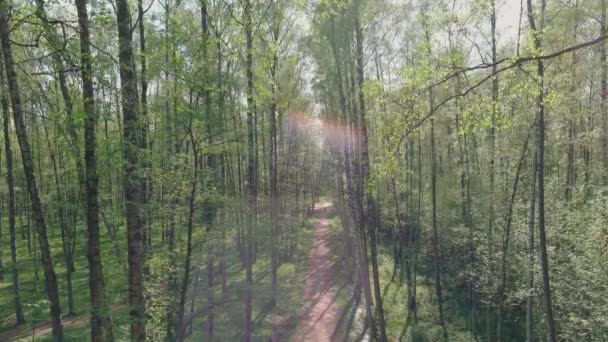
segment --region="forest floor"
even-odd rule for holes
[[[331,239],[333,235],[331,231],[328,218],[328,211],[332,209],[332,202],[325,202],[316,207],[319,218],[316,224],[313,243],[309,258],[309,267],[306,277],[304,296],[306,311],[299,324],[294,341],[315,341],[320,342],[331,341],[337,330],[340,312],[337,302],[337,291],[335,279],[335,258],[331,248]]]
[[[342,224],[331,201],[323,200],[316,204],[314,213],[302,223],[298,217],[285,224],[298,224],[297,246],[292,260],[281,265],[278,274],[278,298],[276,307],[270,309],[266,306],[271,297],[270,284],[270,258],[263,253],[254,266],[254,314],[255,320],[254,341],[335,341],[351,335],[356,336],[361,328],[356,322],[358,303],[352,304],[352,272],[347,251],[349,247],[344,245]],[[28,253],[27,239],[21,238],[17,242],[21,251],[20,266],[21,289],[27,323],[15,327],[11,283],[6,281],[0,283],[0,341],[33,341],[32,336],[39,342],[52,341],[51,328],[44,289],[38,285],[37,275],[42,276],[35,247]],[[234,328],[242,318],[242,302],[240,298],[245,281],[245,275],[235,245],[226,256],[229,281],[226,300],[216,318],[216,330],[217,340],[238,340],[241,332]],[[87,244],[78,243],[75,261],[77,271],[73,273],[74,283],[74,299],[77,315],[63,318],[65,330],[65,342],[90,339],[88,293],[88,274],[86,252],[81,248]],[[127,339],[129,334],[128,311],[120,307],[125,301],[126,288],[125,283],[124,259],[115,258],[111,241],[103,239],[104,267],[109,275],[106,284],[109,301],[112,305],[115,337],[119,340]],[[56,268],[59,279],[65,279],[66,268],[63,262],[60,236],[50,235],[50,241],[57,259]],[[194,326],[192,340],[204,339],[207,332],[206,319],[203,315]],[[207,306],[206,287],[200,287],[201,294],[196,304],[202,308]],[[67,297],[66,286],[61,286],[62,309],[67,307]],[[201,274],[207,274],[203,263],[200,267]]]
[[[0,333],[0,341],[14,341],[20,339],[31,338],[32,340],[36,337],[49,334],[52,332],[52,323],[42,323],[33,328],[28,324],[22,324],[13,328],[13,329],[4,331]],[[89,322],[89,315],[79,315],[63,319],[62,321],[64,328],[69,327],[77,327],[85,325]]]
[[[8,330],[0,332],[0,341],[15,341],[21,339],[29,339],[34,340],[35,337],[39,337],[51,334],[52,332],[52,326],[51,322],[45,322],[33,327],[29,324],[25,323]],[[75,328],[84,326],[89,323],[90,314],[83,314],[81,315],[76,315],[62,318],[62,323],[64,328]],[[112,306],[112,313],[126,308],[126,305],[122,304],[116,304]]]

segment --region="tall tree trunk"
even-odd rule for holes
[[[533,311],[534,297],[533,293],[534,289],[535,238],[535,231],[534,227],[535,217],[535,205],[537,196],[536,183],[537,174],[536,173],[537,155],[535,152],[535,156],[533,159],[531,183],[531,188],[529,210],[529,215],[528,226],[529,230],[528,235],[528,248],[527,281],[526,312],[526,342],[531,342],[534,340],[533,327]]]
[[[494,258],[494,237],[496,190],[495,178],[496,138],[496,119],[499,113],[499,87],[496,62],[497,62],[497,53],[496,30],[497,19],[496,10],[496,0],[490,0],[491,12],[490,18],[491,30],[491,51],[493,67],[492,68],[493,77],[492,78],[492,90],[491,121],[489,130],[490,148],[490,160],[489,171],[490,175],[489,190],[490,195],[489,204],[489,214],[487,238],[488,250],[487,290],[490,296],[486,305],[486,333],[488,342],[492,342],[491,320],[491,311],[492,301],[491,299],[493,286],[492,281],[494,277],[493,256]]]
[[[245,0],[244,9],[244,26],[246,38],[246,73],[247,85],[246,89],[247,93],[247,159],[247,196],[248,208],[250,219],[247,224],[244,242],[245,246],[245,265],[246,269],[244,330],[243,340],[247,342],[251,341],[253,328],[252,315],[253,257],[253,250],[254,236],[253,232],[257,218],[257,208],[256,153],[254,137],[255,132],[254,115],[254,90],[253,67],[253,36],[252,7],[251,0]]]
[[[140,121],[138,117],[138,95],[136,74],[132,43],[131,17],[128,2],[124,0],[117,0],[116,5],[120,71],[123,119],[123,151],[125,162],[125,170],[123,183],[125,199],[127,230],[129,295],[130,313],[131,320],[130,324],[131,340],[139,342],[145,341],[145,308],[143,274],[144,255],[143,250],[142,221],[141,216],[142,204],[141,181],[138,170],[140,163],[138,156],[141,139],[141,132]]]
[[[3,252],[2,250],[2,246],[0,246],[0,281],[4,281],[5,270],[4,266],[4,262],[2,256]],[[0,241],[2,241],[2,219],[3,221],[2,213],[3,205],[4,204],[0,203]],[[0,73],[0,78],[2,77]]]
[[[95,105],[95,98],[93,82],[90,42],[89,21],[86,0],[75,0],[78,14],[80,41],[81,67],[83,102],[85,117],[85,168],[86,190],[86,212],[88,245],[87,254],[89,269],[89,282],[91,309],[90,323],[91,327],[91,341],[113,341],[112,324],[106,298],[102,264],[99,219],[98,181],[96,150],[96,131],[97,115]]]
[[[147,132],[149,128],[147,94],[148,89],[147,70],[146,45],[145,36],[143,0],[138,0],[138,23],[140,50],[140,64],[141,70],[140,74],[141,90],[141,101],[140,105],[141,117],[141,139],[138,146],[145,151],[150,149]],[[142,162],[143,175],[141,181],[142,206],[144,213],[141,217],[142,232],[144,247],[144,253],[146,253],[147,246],[152,234],[151,229],[152,225],[150,212],[148,209],[147,204],[151,196],[151,182],[149,178],[150,160],[150,156],[146,155]]]
[[[84,175],[80,151],[78,144],[78,135],[73,117],[73,102],[68,88],[64,63],[59,49],[66,41],[62,42],[55,28],[49,22],[43,0],[36,0],[36,16],[41,20],[44,30],[45,39],[52,45],[52,48],[57,50],[52,55],[53,66],[57,74],[57,78],[65,108],[66,114],[67,131],[71,140],[70,147],[76,159],[79,183],[82,188],[84,180]],[[65,235],[67,227],[64,220],[63,208],[59,208],[59,213],[62,232],[62,243],[65,259],[68,266],[66,274],[68,281],[68,315],[74,315],[74,304],[72,292],[72,273],[75,269],[73,262],[72,250],[70,248],[69,234]],[[56,169],[53,152],[50,157],[53,161],[53,165]],[[61,194],[62,190],[58,187],[57,191]],[[57,172],[55,172],[55,177],[57,182]],[[50,140],[46,139],[49,145]]]
[[[6,174],[8,193],[8,203],[9,225],[11,256],[12,280],[12,287],[14,298],[15,312],[17,324],[21,324],[25,322],[20,293],[19,280],[19,274],[17,260],[16,231],[16,222],[15,189],[13,173],[13,161],[9,125],[10,127],[9,107],[7,98],[5,93],[4,78],[4,64],[0,58],[0,86],[3,121],[3,129],[5,145],[4,144],[6,164]]]
[[[73,103],[66,77],[66,73],[64,59],[61,55],[62,51],[57,51],[51,55],[56,74],[66,113],[66,125],[68,136],[70,151],[74,157],[80,190],[80,194],[84,199],[86,196],[86,174],[85,167],[82,162],[81,150],[79,144],[79,139],[76,124],[73,113]],[[64,42],[62,42],[56,30],[51,24],[48,19],[44,1],[40,0],[36,0],[37,9],[36,14],[43,24],[45,31],[45,37],[53,46],[53,48],[59,50]],[[116,256],[120,259],[121,255],[120,246],[109,221],[105,218],[105,214],[99,203],[96,205],[100,208],[108,234],[114,244]],[[69,266],[74,269],[73,260]],[[107,120],[106,122],[106,134],[107,132]],[[111,188],[110,182],[110,193],[112,193]],[[87,214],[85,209],[85,218]]]
[[[270,144],[269,148],[270,158],[269,172],[270,180],[269,188],[271,219],[271,237],[272,241],[271,270],[271,282],[272,300],[273,306],[276,302],[277,290],[277,270],[279,266],[278,254],[279,252],[279,242],[277,238],[278,233],[278,217],[279,211],[278,190],[278,183],[277,164],[278,160],[277,147],[277,84],[278,54],[279,35],[281,24],[280,13],[275,13],[272,24],[272,57],[270,74],[271,80],[270,128]],[[274,6],[278,6],[277,2],[273,2]],[[278,8],[274,11],[279,12]]]
[[[442,329],[443,340],[448,342],[448,334],[444,316],[442,288],[441,284],[440,251],[437,215],[437,166],[435,140],[435,125],[434,118],[431,117],[430,137],[431,153],[431,185],[432,217],[432,229],[433,233],[431,241],[433,253],[433,261],[435,280],[435,289],[439,319],[439,323]],[[427,46],[427,50],[428,58],[431,58],[431,38],[429,30],[425,21],[424,33]],[[429,110],[433,111],[434,105],[434,95],[432,87],[428,87]]]
[[[576,120],[577,112],[580,108],[580,101],[578,98],[578,91],[579,83],[577,80],[577,68],[578,64],[577,51],[572,51],[572,64],[571,68],[572,76],[571,85],[569,91],[572,98],[576,99],[572,105],[569,105],[569,114],[567,131],[568,139],[567,151],[566,184],[564,196],[566,201],[569,202],[572,198],[572,194],[575,186],[576,180],[575,154],[576,134]],[[579,22],[577,19],[574,24],[573,33],[573,38],[575,42],[578,37],[578,32]],[[575,10],[579,10],[579,0],[575,0]]]
[[[335,18],[333,15],[331,19],[332,36],[331,42],[333,58],[336,66],[338,91],[339,95],[340,109],[344,123],[347,128],[341,143],[343,147],[344,159],[344,173],[347,184],[348,196],[348,206],[352,215],[353,227],[356,230],[355,243],[357,271],[365,299],[366,321],[370,328],[372,336],[378,336],[378,330],[377,325],[373,317],[373,303],[369,278],[369,269],[367,259],[364,237],[363,214],[356,202],[357,195],[354,184],[353,177],[355,166],[350,160],[356,158],[350,154],[351,146],[350,139],[351,129],[348,123],[348,113],[353,113],[348,106],[343,82],[346,77],[343,78],[342,61],[337,44],[337,38],[335,24]],[[298,193],[296,190],[296,202]]]
[[[421,223],[422,209],[422,197],[423,191],[422,170],[423,166],[422,161],[422,135],[420,130],[417,131],[417,168],[418,172],[417,177],[418,184],[416,210],[416,229],[413,234],[415,243],[414,248],[412,266],[412,282],[413,290],[412,288],[413,302],[413,319],[416,323],[418,318],[417,313],[417,272],[418,254],[420,246],[419,236],[422,229]]]
[[[444,317],[442,288],[441,283],[440,256],[439,248],[439,239],[437,217],[437,187],[436,180],[437,176],[436,165],[436,154],[434,128],[434,119],[431,117],[431,128],[430,132],[431,146],[431,180],[432,214],[432,225],[433,231],[432,246],[434,258],[435,288],[439,317],[439,323],[442,328],[443,338],[444,342],[448,340],[448,336],[447,329]],[[433,101],[432,90],[429,90],[430,96],[431,109],[433,105]]]
[[[217,102],[218,116],[221,121],[221,127],[222,131],[227,130],[227,119],[224,112],[225,102],[225,93],[223,77],[223,58],[221,34],[221,31],[216,31],[216,70],[217,80],[218,98]],[[226,230],[222,228],[221,233],[220,256],[220,272],[222,292],[222,299],[225,299],[228,287],[226,257],[225,249],[226,245]],[[228,182],[230,177],[229,173],[232,169],[227,155],[223,155],[221,158],[222,189],[227,196],[229,187]],[[222,211],[224,220],[229,219],[226,210]]]
[[[505,294],[507,283],[507,279],[508,273],[507,269],[508,265],[508,251],[510,240],[510,235],[512,220],[513,207],[515,202],[521,171],[527,154],[530,135],[527,135],[525,143],[517,167],[511,195],[508,200],[506,216],[505,220],[506,222],[504,230],[501,263],[501,281],[498,290],[498,298],[499,304],[498,311],[497,334],[497,338],[500,340],[505,340],[502,336],[502,328],[503,312],[506,299]]]
[[[200,165],[200,158],[198,144],[190,128],[190,135],[193,151],[193,163],[194,171],[191,186],[189,201],[187,228],[186,253],[184,263],[184,273],[182,278],[182,282],[180,290],[180,298],[178,310],[177,329],[177,337],[178,341],[184,341],[186,336],[186,332],[185,307],[187,298],[187,294],[190,280],[192,251],[193,250],[192,241],[194,230],[194,217],[197,189],[197,185],[199,181]]]
[[[537,114],[536,118],[537,132],[537,160],[536,169],[538,180],[538,219],[539,249],[541,262],[543,285],[543,296],[544,300],[548,340],[551,342],[557,342],[557,337],[553,311],[552,298],[551,291],[545,225],[545,196],[544,187],[545,127],[544,79],[544,63],[542,59],[537,60],[537,70],[536,75],[539,89],[537,99]],[[542,47],[541,32],[544,28],[544,21],[546,4],[545,0],[541,0],[540,27],[537,28],[532,4],[532,0],[527,0],[528,14],[529,23],[534,36],[534,45],[539,54],[542,52]]]
[[[188,329],[187,335],[191,335],[193,330],[193,322],[195,311],[196,297],[197,299],[196,295],[192,295],[194,296],[191,296],[190,311],[190,315],[188,321],[186,325]],[[194,276],[193,293],[196,294],[198,290],[200,277],[200,268],[196,267],[194,272]]]
[[[608,115],[606,112],[608,108],[608,66],[606,42],[603,41],[599,43],[600,45],[600,56],[601,78],[600,82],[601,84],[601,99],[600,112],[602,117],[600,119],[603,126],[602,143],[602,163],[604,172],[603,173],[603,184],[608,186]],[[601,9],[600,20],[600,35],[603,36],[608,33],[607,6],[607,0],[601,0],[600,11]]]
[[[68,295],[68,309],[67,316],[73,316],[76,314],[74,306],[72,277],[74,272],[73,255],[74,250],[71,248],[73,235],[68,231],[65,208],[67,205],[64,188],[60,181],[56,158],[55,153],[52,148],[50,139],[46,125],[43,121],[43,129],[46,139],[52,166],[56,189],[59,199],[58,210],[59,220],[61,231],[62,248],[63,250],[66,267],[66,272]]]
[[[365,192],[366,209],[364,220],[366,223],[370,238],[370,245],[372,269],[372,274],[374,285],[374,293],[376,308],[376,319],[378,326],[379,340],[382,342],[388,341],[386,333],[382,296],[379,280],[379,275],[377,253],[377,239],[376,234],[379,222],[379,209],[375,200],[370,192],[364,190],[370,181],[370,170],[369,151],[368,147],[369,141],[366,120],[366,112],[363,87],[364,85],[363,45],[363,36],[359,16],[359,12],[360,8],[358,6],[355,18],[356,58],[357,66],[358,96],[360,120],[360,129],[362,137],[360,163],[361,161],[361,176],[364,185],[360,194]],[[361,5],[358,1],[357,6]]]
[[[215,314],[214,283],[214,261],[213,256],[210,252],[207,258],[207,299],[208,303],[207,304],[207,341],[214,341],[215,327]]]
[[[52,323],[53,339],[58,342],[63,340],[63,328],[61,318],[61,312],[58,285],[47,234],[47,229],[45,218],[34,172],[34,165],[26,130],[24,118],[21,105],[21,101],[15,68],[14,68],[7,13],[4,11],[0,16],[0,33],[1,39],[9,91],[13,109],[14,122],[21,151],[23,165],[27,187],[38,232],[38,236],[44,270],[48,297],[50,303],[50,307]],[[7,8],[4,0],[0,0],[0,7]]]

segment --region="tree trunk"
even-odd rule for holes
[[[272,34],[273,44],[271,48],[272,54],[272,58],[270,74],[271,78],[270,130],[270,144],[269,148],[270,156],[270,163],[269,167],[270,179],[269,189],[271,218],[271,238],[272,242],[271,269],[271,279],[272,305],[276,304],[277,288],[277,270],[279,266],[278,254],[279,252],[279,242],[277,238],[278,232],[278,209],[279,204],[278,197],[278,181],[277,166],[278,160],[277,147],[277,80],[279,35],[281,24],[280,14],[275,14],[273,24],[272,22],[273,30]],[[276,1],[273,5],[277,6]]]
[[[432,242],[434,271],[435,275],[435,288],[439,317],[439,323],[442,328],[443,338],[444,341],[448,341],[448,336],[446,324],[444,318],[441,278],[439,244],[439,239],[437,217],[437,203],[436,177],[437,179],[436,170],[436,154],[434,130],[434,119],[431,117],[431,128],[430,132],[431,146],[431,185],[432,207],[432,219],[433,235]],[[433,103],[432,90],[430,92],[431,104]]]
[[[417,135],[417,154],[418,184],[417,195],[418,193],[417,204],[417,209],[416,230],[413,234],[415,242],[412,265],[412,285],[413,317],[414,322],[417,322],[417,304],[416,300],[417,296],[417,273],[418,253],[420,246],[419,236],[422,229],[421,223],[422,209],[422,197],[423,191],[422,170],[423,166],[422,161],[422,135],[419,129]]]
[[[211,254],[207,256],[207,294],[208,299],[207,308],[207,341],[213,341],[214,337],[215,324],[214,291],[214,263],[213,256]]]
[[[196,294],[198,290],[200,277],[200,269],[201,268],[197,267],[194,272],[193,296],[191,296],[190,311],[190,316],[188,322],[189,323],[185,325],[189,328],[188,329],[187,335],[191,335],[193,330],[193,322],[195,310],[196,298],[197,298]]]
[[[551,291],[545,225],[545,197],[544,189],[545,125],[544,84],[544,61],[539,59],[537,62],[537,71],[536,73],[539,90],[537,98],[537,113],[536,117],[537,133],[537,158],[536,169],[538,180],[538,218],[539,250],[541,259],[541,263],[543,284],[543,296],[544,300],[548,340],[551,342],[557,342],[557,337],[553,311],[552,298]],[[545,5],[545,0],[541,0],[540,26],[537,30],[532,3],[532,0],[527,0],[528,14],[529,23],[534,36],[534,45],[540,54],[542,49],[541,32],[544,28]]]
[[[140,64],[141,70],[140,74],[141,90],[141,101],[140,105],[141,117],[141,136],[139,144],[139,148],[143,151],[147,151],[151,154],[151,148],[148,139],[148,128],[149,130],[147,93],[148,89],[147,70],[146,47],[145,34],[143,0],[138,0],[138,22],[140,49]],[[149,178],[150,164],[149,155],[143,154],[147,157],[142,158],[141,165],[143,172],[141,183],[142,209],[144,213],[141,217],[142,232],[144,249],[145,254],[147,251],[147,247],[152,235],[151,229],[152,225],[150,211],[146,205],[151,197],[152,184]]]
[[[348,206],[352,215],[353,227],[356,231],[355,258],[359,280],[362,288],[365,300],[366,320],[366,329],[369,324],[371,331],[371,335],[375,338],[378,334],[378,330],[377,325],[373,317],[373,303],[369,279],[369,270],[366,251],[362,209],[360,205],[357,201],[358,198],[353,179],[353,175],[357,168],[350,160],[355,158],[351,154],[351,138],[352,130],[348,123],[348,114],[353,112],[348,106],[344,88],[344,84],[341,62],[336,40],[335,20],[333,16],[331,20],[332,34],[335,38],[331,40],[332,44],[332,51],[337,73],[337,83],[339,94],[340,109],[344,124],[347,128],[341,143],[343,147],[344,159],[344,170],[348,193]],[[298,191],[296,191],[296,206],[297,208]]]
[[[386,333],[382,296],[379,280],[379,275],[377,253],[377,242],[376,233],[380,221],[379,218],[378,206],[372,194],[365,190],[365,186],[370,182],[370,166],[368,144],[368,134],[366,120],[366,112],[363,87],[364,86],[363,43],[363,37],[359,17],[359,7],[355,19],[356,59],[357,67],[358,94],[362,142],[361,145],[361,175],[364,186],[361,192],[365,192],[366,214],[362,221],[367,222],[367,227],[370,236],[372,272],[374,287],[374,292],[379,338],[381,342],[388,341]],[[356,6],[360,6],[359,2]]]
[[[577,51],[572,51],[572,63],[571,67],[572,77],[569,95],[576,99],[573,105],[569,105],[569,114],[567,131],[568,139],[567,151],[566,182],[565,193],[564,193],[566,202],[571,201],[573,191],[575,186],[576,180],[575,153],[576,135],[576,121],[577,111],[580,110],[580,101],[578,98],[578,89],[579,85],[576,79],[577,75],[577,68],[578,64]],[[575,42],[578,37],[578,31],[579,23],[577,19],[574,24],[573,33],[573,38]],[[575,4],[575,10],[579,10],[579,0],[576,0]],[[600,45],[604,45],[603,41]]]
[[[443,304],[442,285],[441,287],[440,250],[437,217],[437,166],[435,142],[435,127],[434,118],[431,117],[430,137],[431,153],[431,190],[432,212],[432,237],[431,241],[433,253],[433,261],[435,280],[435,289],[439,319],[439,323],[442,329],[443,340],[448,342],[448,334],[444,316]],[[427,45],[427,52],[429,59],[431,56],[431,37],[427,26],[424,32]],[[433,111],[434,106],[434,95],[432,87],[428,87],[429,110]]]
[[[531,188],[529,210],[529,218],[528,225],[529,229],[528,238],[528,248],[527,283],[526,310],[526,342],[531,342],[534,340],[533,327],[533,311],[534,297],[533,293],[534,289],[535,238],[535,231],[534,227],[535,217],[535,205],[537,196],[536,185],[536,180],[537,176],[536,171],[537,158],[535,152],[535,156],[533,160],[533,164],[531,182]]]
[[[506,299],[505,294],[507,283],[508,252],[512,219],[513,208],[515,201],[520,176],[527,153],[528,149],[528,144],[530,135],[527,135],[525,143],[517,167],[511,195],[508,201],[508,204],[506,216],[506,224],[504,230],[501,263],[501,280],[498,291],[498,298],[499,304],[498,311],[497,334],[497,339],[504,340],[502,336],[502,326],[503,312]]]
[[[6,173],[8,193],[8,201],[9,227],[11,254],[12,282],[12,287],[14,298],[15,311],[17,324],[21,324],[25,322],[20,293],[19,282],[19,275],[17,261],[16,230],[16,222],[15,189],[13,171],[13,161],[9,125],[10,127],[9,107],[7,98],[5,94],[4,79],[4,64],[0,58],[0,86],[3,121],[3,129],[5,145]]]
[[[55,153],[52,148],[46,124],[43,121],[43,131],[44,131],[52,166],[56,189],[59,199],[58,210],[59,220],[61,231],[62,248],[64,253],[64,258],[66,266],[66,272],[68,295],[68,316],[72,316],[76,315],[74,306],[73,291],[72,275],[75,270],[73,262],[73,250],[71,247],[71,239],[73,234],[70,234],[67,226],[65,208],[67,205],[64,191],[61,183],[60,182],[59,175]]]
[[[191,185],[191,190],[189,199],[189,203],[187,227],[186,253],[184,263],[184,273],[182,278],[182,282],[180,290],[180,298],[178,310],[177,329],[177,337],[178,341],[184,341],[186,336],[186,331],[185,308],[187,297],[187,293],[190,280],[190,273],[192,253],[192,240],[194,229],[194,215],[197,189],[197,185],[199,181],[200,165],[200,156],[196,141],[190,128],[190,133],[193,150],[194,173]]]
[[[90,44],[89,21],[86,0],[75,0],[78,13],[80,44],[83,104],[85,115],[85,170],[86,192],[86,213],[88,245],[87,254],[89,269],[89,282],[91,309],[90,323],[91,327],[91,341],[113,341],[112,323],[106,298],[101,255],[101,248],[99,218],[98,180],[96,150],[96,130],[97,116],[95,104]]]
[[[244,7],[244,27],[246,38],[246,52],[247,104],[247,153],[248,157],[247,166],[247,191],[248,207],[250,219],[247,224],[245,238],[244,237],[246,278],[245,291],[245,304],[243,338],[244,342],[250,342],[252,337],[253,322],[252,321],[252,296],[253,276],[252,272],[254,235],[253,234],[254,227],[257,220],[257,208],[256,153],[254,137],[255,130],[254,117],[254,90],[253,67],[253,33],[252,10],[251,0],[245,0]]]
[[[602,149],[602,163],[604,171],[602,180],[604,185],[608,185],[608,159],[608,115],[606,112],[608,108],[608,66],[606,42],[603,41],[599,43],[600,47],[600,56],[601,78],[600,82],[601,92],[601,101],[600,112],[602,116],[600,119],[603,126],[603,134],[601,135]],[[601,0],[600,11],[601,9],[600,20],[600,35],[602,36],[606,35],[608,31],[607,8],[607,0]]]
[[[145,308],[143,274],[144,255],[143,250],[142,221],[141,215],[142,205],[141,182],[138,170],[140,164],[138,156],[141,137],[140,121],[138,117],[138,97],[136,73],[132,45],[131,17],[128,2],[124,0],[117,0],[116,5],[119,52],[123,121],[123,151],[125,162],[125,170],[123,183],[125,199],[127,230],[129,297],[131,324],[130,322],[131,341],[145,342]]]
[[[489,204],[488,237],[487,236],[488,252],[487,289],[490,296],[486,305],[486,333],[488,342],[492,341],[491,321],[492,291],[493,287],[492,280],[494,277],[493,256],[494,258],[494,244],[495,208],[496,197],[495,170],[496,146],[496,119],[499,113],[499,88],[496,62],[497,62],[496,25],[496,0],[490,0],[491,8],[490,22],[491,26],[491,50],[493,67],[492,68],[493,77],[492,78],[492,98],[491,121],[489,130],[490,146],[490,160],[489,171],[490,175],[489,190],[490,195]]]
[[[2,41],[2,48],[3,52],[9,91],[13,109],[14,122],[21,151],[23,166],[28,190],[36,223],[46,282],[47,293],[50,304],[52,323],[53,339],[56,341],[63,341],[63,328],[61,318],[61,312],[58,285],[47,235],[47,227],[34,172],[34,166],[29,142],[27,136],[16,73],[14,66],[9,33],[10,31],[6,12],[0,15],[0,34]],[[4,0],[0,0],[0,6],[4,7],[6,5]]]

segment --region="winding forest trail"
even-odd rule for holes
[[[331,250],[331,239],[332,235],[327,217],[328,211],[332,209],[332,202],[324,202],[315,209],[320,218],[315,227],[314,239],[309,259],[309,267],[306,276],[306,281],[304,295],[307,310],[299,324],[294,341],[300,342],[309,341],[321,342],[332,341],[339,319],[339,310],[336,303],[337,291],[335,285],[334,256]]]

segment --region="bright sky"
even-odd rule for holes
[[[516,38],[517,34],[519,19],[521,4],[520,0],[504,0],[498,2],[497,13],[497,29],[503,41],[508,41]],[[524,17],[524,23],[527,18]]]

